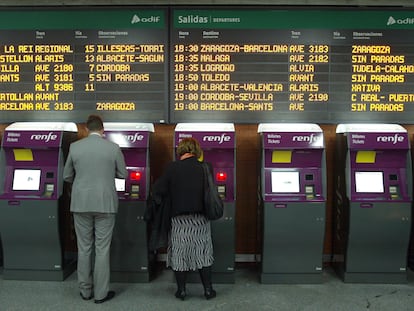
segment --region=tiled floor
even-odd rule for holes
[[[163,270],[151,283],[113,283],[112,288],[117,292],[114,299],[98,306],[91,301],[81,301],[77,287],[76,272],[62,282],[24,281],[4,280],[0,271],[0,311],[29,311],[99,310],[147,310],[151,311],[196,310],[233,310],[237,311],[258,310],[276,310],[285,311],[306,310],[319,311],[324,310],[335,311],[339,310],[360,311],[364,310],[381,311],[403,311],[414,310],[414,274],[410,271],[408,283],[395,285],[383,284],[357,284],[343,283],[329,267],[323,272],[323,284],[309,285],[302,284],[292,285],[265,285],[260,283],[256,267],[249,265],[237,266],[235,274],[236,280],[234,284],[216,284],[217,298],[209,301],[204,300],[201,284],[187,284],[188,298],[184,301],[179,301],[174,296],[175,287],[171,270]]]

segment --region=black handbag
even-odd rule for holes
[[[224,210],[223,203],[218,192],[208,165],[206,162],[201,162],[204,172],[204,213],[207,219],[212,220],[216,220],[222,217]]]

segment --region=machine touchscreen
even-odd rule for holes
[[[374,172],[360,171],[356,171],[355,174],[355,178],[356,192],[359,193],[383,193],[384,191],[384,187],[383,172]]]
[[[125,190],[125,179],[115,178],[115,187],[117,192],[124,192]]]
[[[271,171],[271,177],[272,193],[300,193],[299,172],[297,171]]]
[[[19,190],[24,191],[38,191],[40,187],[40,182],[41,170],[35,169],[15,169],[14,172],[14,176],[13,181],[12,190],[19,191]]]

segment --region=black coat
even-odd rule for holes
[[[204,172],[201,164],[196,157],[191,157],[183,160],[178,160],[170,163],[163,174],[155,183],[153,187],[153,194],[161,197],[169,196],[171,200],[171,217],[174,217],[178,215],[189,214],[203,213],[204,209]]]
[[[159,195],[150,194],[147,200],[147,204],[146,209],[144,216],[144,220],[146,221],[150,228],[148,247],[151,252],[155,252],[157,250],[168,246],[168,238],[171,222],[171,218],[170,214],[171,206],[170,198],[167,196],[163,197]]]

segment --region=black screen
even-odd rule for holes
[[[84,121],[89,113],[101,114],[105,121],[129,121],[163,123],[190,122],[223,122],[246,123],[273,122],[305,122],[328,123],[353,122],[387,122],[412,123],[414,110],[414,9],[405,9],[285,7],[261,7],[222,6],[181,9],[177,7],[120,7],[83,9],[79,8],[38,8],[4,9],[0,11],[0,122],[23,121]]]
[[[167,10],[151,10],[135,7],[136,8],[83,10],[70,9],[28,10],[0,10],[0,122],[35,120],[84,121],[90,113],[103,115],[105,121],[128,121],[167,122],[168,81]]]
[[[172,14],[171,43],[171,118],[172,122],[210,120],[252,123],[257,122],[277,122],[281,121],[334,123],[341,122],[360,122],[391,121],[404,123],[412,121],[414,98],[414,10],[337,9],[316,9],[292,8],[282,9],[270,8],[174,10]]]

